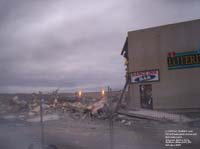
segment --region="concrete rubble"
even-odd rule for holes
[[[16,95],[11,98],[12,99],[6,100],[4,101],[0,100],[1,104],[0,105],[0,115],[3,115],[5,119],[19,118],[19,119],[28,121],[29,122],[39,122],[40,118],[40,109],[41,99],[43,99],[44,100],[42,105],[43,109],[44,121],[51,120],[57,120],[61,117],[58,115],[66,113],[71,114],[72,117],[76,117],[84,119],[88,117],[106,118],[108,114],[108,105],[107,98],[105,97],[101,97],[97,99],[94,98],[90,99],[86,98],[88,97],[81,97],[81,98],[76,96],[68,98],[69,97],[60,97],[57,93],[53,93],[53,94],[44,95],[38,94],[32,94],[30,99],[22,99],[18,96]]]
[[[58,94],[56,90],[55,92],[47,94],[29,94],[26,96],[19,95],[5,96],[5,94],[3,98],[0,97],[0,117],[4,119],[12,120],[17,119],[24,120],[28,122],[40,122],[40,109],[41,99],[43,99],[42,108],[43,106],[43,117],[44,121],[45,121],[62,119],[65,113],[74,119],[84,119],[89,118],[93,121],[95,118],[102,119],[108,119],[110,115],[110,110],[116,108],[120,93],[113,95],[108,102],[107,96],[95,96],[97,97],[84,96],[80,97],[76,95],[71,95],[65,96],[67,95]],[[184,123],[191,123],[191,125],[196,125],[196,121],[200,121],[196,117],[200,118],[198,116],[191,118],[183,115],[166,113],[167,112],[143,110],[137,111],[129,110],[121,108],[117,113],[115,113],[114,119],[127,126],[133,125],[134,122],[126,119],[121,115],[126,115],[133,118],[147,119],[152,120],[169,122]],[[109,105],[110,100],[112,100],[112,109]],[[122,102],[120,107],[124,106]],[[195,123],[193,124],[193,120]]]

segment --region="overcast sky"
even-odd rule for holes
[[[128,31],[133,30],[196,19],[200,19],[200,0],[13,0],[0,0],[0,88],[0,92],[35,92],[41,90],[52,90],[60,87],[62,91],[87,90],[97,90],[109,85],[114,89],[121,89],[124,84],[124,76],[125,72],[123,62],[123,58],[120,54],[122,48]]]

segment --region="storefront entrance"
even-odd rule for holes
[[[153,109],[153,105],[152,90],[152,85],[150,84],[142,84],[144,85],[140,85],[140,91],[141,105],[142,108],[151,109]]]

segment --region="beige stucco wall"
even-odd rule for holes
[[[153,106],[154,109],[163,109],[196,108],[200,108],[200,68],[192,68],[172,70],[168,70],[167,61],[167,53],[173,51],[177,52],[190,51],[200,48],[200,20],[196,20],[198,21],[193,21],[171,25],[141,30],[129,32],[128,33],[129,71],[131,72],[147,70],[152,69],[160,69],[160,82],[148,82],[148,84],[152,84]],[[131,100],[131,107],[136,108],[141,108],[140,103],[139,84],[131,84],[129,88],[129,92]]]

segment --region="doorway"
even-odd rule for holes
[[[150,84],[142,84],[144,85],[140,85],[140,93],[141,103],[141,107],[147,109],[153,109],[153,105],[152,90],[152,85]]]

